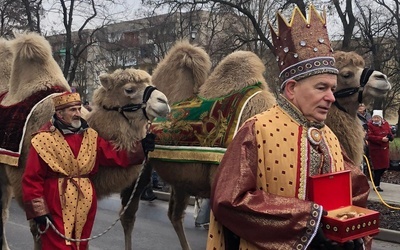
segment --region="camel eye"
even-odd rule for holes
[[[136,91],[134,89],[130,88],[126,89],[124,89],[125,93],[128,95],[130,95],[134,93]]]
[[[340,75],[344,78],[349,78],[353,76],[353,73],[349,71],[344,71],[346,72],[341,72]]]

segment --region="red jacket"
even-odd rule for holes
[[[389,166],[389,142],[383,142],[382,139],[390,134],[393,138],[389,124],[383,119],[381,126],[373,124],[371,119],[368,123],[368,130],[367,137],[369,149],[369,154],[373,169],[387,169]]]

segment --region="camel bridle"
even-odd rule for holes
[[[125,112],[134,112],[140,109],[142,109],[143,113],[147,120],[151,120],[148,117],[146,110],[147,105],[147,101],[148,101],[153,91],[157,89],[156,87],[152,86],[147,86],[144,92],[142,100],[142,103],[136,104],[128,104],[121,107],[119,106],[109,107],[103,106],[104,109],[110,111],[117,111],[127,120],[129,120],[124,113]]]
[[[338,91],[334,93],[335,100],[334,105],[339,109],[344,112],[348,113],[346,109],[338,103],[337,99],[348,97],[358,93],[358,102],[362,104],[362,94],[365,86],[369,80],[370,77],[374,71],[373,69],[369,68],[364,68],[360,78],[360,85],[357,87],[343,89]]]

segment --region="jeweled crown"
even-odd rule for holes
[[[55,97],[53,97],[53,101],[55,109],[58,110],[73,106],[77,105],[81,105],[81,101],[79,93],[76,93],[66,92],[62,94]]]
[[[312,75],[325,73],[338,74],[338,70],[334,66],[333,50],[330,44],[326,24],[326,12],[324,11],[321,16],[312,4],[309,8],[308,20],[306,19],[298,7],[296,6],[293,12],[290,23],[288,23],[281,13],[277,13],[278,32],[275,32],[271,24],[269,24],[276,57],[280,71],[280,78],[282,82],[281,88],[282,90],[289,79],[299,80],[308,77]]]

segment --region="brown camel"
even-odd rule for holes
[[[231,95],[247,88],[257,86],[258,90],[254,95],[249,96],[243,104],[241,112],[238,106],[229,107],[237,112],[237,123],[233,130],[237,129],[241,123],[250,117],[271,107],[275,102],[275,98],[270,92],[263,75],[265,67],[261,60],[253,53],[248,51],[238,51],[229,55],[220,62],[212,73],[208,76],[211,64],[208,56],[201,48],[194,46],[185,41],[182,41],[173,46],[163,61],[158,65],[152,77],[154,84],[176,102],[188,99],[197,95],[204,99],[211,100],[219,97]],[[154,168],[162,179],[171,185],[171,198],[169,203],[168,216],[176,231],[183,249],[190,249],[185,234],[183,226],[184,213],[191,195],[205,198],[210,196],[210,185],[219,161],[204,163],[194,160],[190,162],[172,162],[154,158],[157,150],[150,154],[149,164]],[[203,122],[216,124],[215,129],[211,131],[204,130],[196,134],[207,145],[218,139],[221,130],[225,130],[224,124],[220,124],[211,117]],[[126,249],[131,249],[131,237],[133,223],[122,223],[125,231]],[[221,146],[226,147],[235,133],[231,133],[226,139],[226,143]],[[130,220],[127,213],[122,220]],[[153,125],[153,129],[157,128],[158,123]],[[181,98],[176,94],[182,92]],[[220,101],[222,107],[225,101]],[[172,110],[171,115],[177,114]]]
[[[165,116],[170,110],[167,99],[164,94],[157,90],[150,93],[144,98],[145,90],[151,83],[151,78],[145,71],[130,69],[127,70],[118,70],[112,74],[105,74],[100,77],[102,87],[96,91],[94,99],[95,106],[88,119],[99,132],[99,135],[114,142],[117,148],[130,150],[134,142],[136,143],[144,137],[148,123],[156,117]],[[10,41],[10,46],[13,55],[10,82],[8,92],[1,103],[2,108],[17,104],[35,94],[48,88],[57,87],[62,92],[70,89],[59,67],[52,57],[50,44],[42,37],[34,33],[25,33]],[[11,188],[18,203],[23,207],[22,200],[21,179],[25,167],[27,154],[30,144],[30,135],[51,118],[54,112],[53,104],[49,94],[43,101],[33,107],[26,125],[25,132],[22,136],[23,143],[21,152],[16,166],[4,163],[0,164],[0,177],[2,181],[2,200],[6,201],[2,211],[8,210],[11,192],[4,192],[3,187],[7,190]],[[130,185],[136,178],[142,166],[133,166],[120,172],[114,168],[110,171],[104,167],[100,168],[97,177],[94,181],[96,192],[100,198],[114,192],[119,192],[125,187]],[[9,250],[4,237],[3,244],[3,250]],[[36,236],[35,227],[32,222],[31,232]],[[40,245],[35,241],[35,249],[40,249]],[[98,128],[102,123],[106,129]],[[0,141],[2,146],[5,141]]]
[[[22,34],[17,34],[15,39],[10,41],[5,41],[11,52],[12,56],[11,61],[13,65],[3,64],[1,70],[9,73],[8,93],[2,98],[0,111],[3,117],[7,116],[3,112],[8,108],[18,104],[23,100],[36,95],[36,93],[42,93],[43,97],[36,105],[30,114],[33,119],[29,119],[25,127],[25,136],[22,137],[22,147],[16,150],[22,155],[17,162],[9,158],[4,158],[2,153],[0,168],[0,172],[2,199],[2,211],[4,222],[6,222],[10,200],[13,192],[18,203],[22,206],[22,202],[21,179],[26,161],[26,157],[30,144],[30,136],[33,132],[38,130],[40,126],[50,119],[52,108],[51,93],[64,91],[70,89],[59,67],[52,57],[50,44],[42,37],[34,33],[26,33]],[[8,250],[4,228],[3,237],[3,249]],[[5,147],[7,143],[4,139],[1,142],[1,148]],[[17,122],[24,124],[24,120]],[[31,108],[36,104],[33,102]],[[5,134],[7,131],[0,131]],[[6,57],[0,61],[6,60]],[[18,65],[18,67],[13,66]]]

